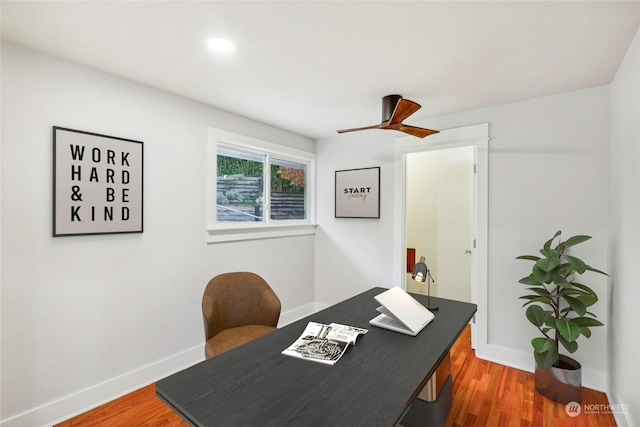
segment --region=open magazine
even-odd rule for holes
[[[354,345],[359,334],[367,334],[367,329],[355,327],[334,323],[328,325],[314,322],[309,322],[302,334],[295,342],[286,349],[282,351],[282,354],[294,357],[311,360],[332,365],[336,363],[342,356],[350,344]]]

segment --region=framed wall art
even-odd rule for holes
[[[143,142],[53,126],[53,236],[125,233],[143,233]]]
[[[335,218],[380,218],[380,167],[372,167],[359,169],[341,170],[335,172]]]

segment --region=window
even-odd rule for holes
[[[304,220],[307,218],[306,207],[306,172],[307,168],[306,164],[288,161],[272,157],[270,164],[270,217],[272,221],[287,220]]]
[[[264,170],[265,156],[256,155],[218,146],[217,153],[216,198],[216,221],[224,222],[263,221],[264,181]]]
[[[210,177],[209,186],[208,241],[215,242],[305,234],[315,233],[314,216],[314,201],[315,184],[314,180],[315,154],[260,140],[215,129],[210,129],[209,144]]]

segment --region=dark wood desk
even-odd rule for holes
[[[369,325],[368,321],[377,315],[375,296],[387,289],[374,288],[237,348],[202,362],[159,381],[156,386],[156,395],[193,426],[394,426],[400,421],[476,311],[476,305],[434,297],[439,307],[435,318],[416,338]],[[297,339],[309,321],[324,323],[335,322],[369,329],[369,333],[359,337],[355,346],[351,346],[343,357],[333,366],[281,355],[281,351]],[[416,299],[426,306],[426,296],[413,294]]]

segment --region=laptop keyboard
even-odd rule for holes
[[[385,316],[380,319],[380,322],[386,324],[386,325],[398,328],[405,330],[407,330],[407,327],[401,322],[396,319],[392,318],[388,316]]]

